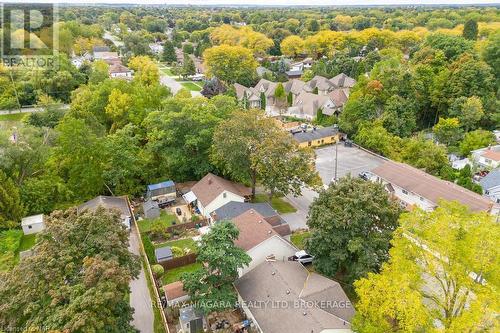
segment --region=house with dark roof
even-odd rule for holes
[[[298,250],[291,243],[284,239],[268,221],[263,216],[253,209],[251,209],[231,219],[238,229],[239,233],[238,239],[235,241],[235,245],[245,250],[252,260],[248,266],[239,270],[240,276],[251,270],[257,265],[265,261],[266,259],[271,257],[277,260],[287,260],[287,258],[294,255]]]
[[[210,221],[212,221],[211,213],[217,209],[232,201],[241,202],[247,201],[251,194],[251,189],[241,184],[230,181],[210,173],[209,173],[193,186],[190,191],[183,196],[187,203],[198,208],[199,213]]]
[[[77,212],[82,213],[87,210],[90,211],[95,211],[99,207],[103,207],[103,208],[117,212],[120,216],[124,225],[130,230],[132,213],[129,203],[128,199],[125,195],[121,197],[105,196],[100,195],[88,201],[77,207]]]
[[[483,190],[484,195],[494,202],[500,205],[500,167],[489,172],[486,176],[482,178],[479,182]]]
[[[455,201],[467,206],[473,211],[482,211],[494,214],[498,212],[499,207],[486,198],[451,182],[442,180],[423,171],[403,163],[391,161],[386,162],[370,171],[370,180],[383,184],[388,192],[394,197],[398,199],[402,207],[409,209],[414,207],[418,207],[426,211],[432,211],[437,207],[440,200]]]
[[[241,277],[236,281],[235,285],[240,303],[247,317],[252,319],[258,331],[265,333],[313,332],[346,333],[351,332],[351,321],[355,311],[349,299],[338,282],[309,271],[296,261],[270,260],[261,263]]]
[[[304,130],[297,132],[292,132],[293,139],[298,143],[300,147],[315,147],[328,144],[331,144],[339,141],[342,135],[341,134],[336,126],[330,126],[328,127],[318,128],[314,128],[314,126],[312,130]]]
[[[275,232],[286,239],[290,238],[291,231],[290,227],[276,211],[267,203],[261,203],[239,202],[232,201],[217,209],[211,214],[214,221],[230,220],[250,210],[254,211],[261,215],[272,227]]]

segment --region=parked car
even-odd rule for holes
[[[182,212],[180,208],[178,206],[176,209],[176,214],[179,216],[183,215],[182,214]]]
[[[346,139],[344,142],[344,146],[347,147],[351,147],[353,146],[353,142],[350,140]]]
[[[162,199],[158,200],[158,207],[160,208],[164,208],[169,206],[175,203],[175,199],[171,199],[167,198],[168,199]]]
[[[308,254],[306,251],[303,250],[296,252],[294,256],[289,257],[288,260],[293,261],[297,261],[303,264],[313,263],[312,262],[314,258],[314,257]]]
[[[370,173],[366,171],[362,171],[364,172],[359,173],[359,178],[363,179],[364,180],[369,180],[370,176]]]

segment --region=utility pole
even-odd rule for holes
[[[338,141],[336,138],[335,145],[335,157],[334,174],[334,182],[338,181],[337,180],[337,176],[338,162]]]

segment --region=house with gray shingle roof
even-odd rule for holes
[[[480,184],[483,190],[484,195],[486,196],[496,203],[500,203],[500,168],[498,168],[493,170],[480,180]]]

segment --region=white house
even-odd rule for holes
[[[406,164],[391,161],[387,161],[371,171],[370,180],[381,183],[385,186],[386,190],[394,197],[398,199],[402,207],[409,209],[416,206],[427,211],[431,211],[437,207],[439,200],[456,201],[467,206],[473,211],[484,211],[495,215],[498,211],[498,207],[488,199],[480,195],[455,184],[451,182],[445,181],[417,169]]]
[[[500,166],[500,145],[496,145],[494,146],[490,146],[472,151],[471,153],[473,162],[481,168],[492,169],[496,168]]]
[[[239,270],[240,277],[245,274],[261,263],[272,257],[276,260],[286,261],[289,257],[294,255],[299,250],[290,243],[281,237],[277,231],[273,227],[263,216],[253,209],[250,209],[245,212],[231,219],[240,231],[239,236],[235,243],[235,245],[245,250],[252,260],[248,266]]]
[[[483,177],[479,182],[483,190],[484,195],[486,196],[496,203],[500,204],[500,168],[490,171],[485,177]]]
[[[30,216],[22,218],[21,224],[24,234],[27,235],[40,232],[40,231],[44,230],[45,226],[44,221],[44,216],[43,214],[39,214],[37,215]]]
[[[108,70],[110,78],[112,78],[131,79],[133,75],[133,71],[119,63],[116,63],[109,66],[109,70]]]
[[[241,184],[235,183],[210,173],[209,173],[192,187],[191,191],[183,196],[188,203],[193,204],[197,207],[201,215],[211,221],[211,213],[222,206],[232,201],[241,202],[245,202],[251,194],[251,189]]]

